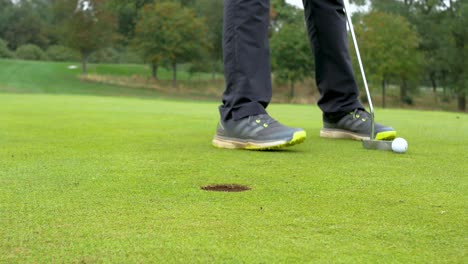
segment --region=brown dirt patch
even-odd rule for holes
[[[251,188],[247,186],[243,185],[233,184],[218,184],[214,185],[202,186],[201,189],[207,191],[226,192],[241,192],[251,190]]]

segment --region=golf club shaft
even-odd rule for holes
[[[349,8],[349,4],[348,0],[344,0],[345,10],[346,15],[348,24],[350,29],[353,42],[357,57],[364,84],[368,100],[370,110],[371,120],[371,127],[370,140],[374,139],[374,110],[372,100],[365,73],[360,53],[357,41],[355,34],[353,25],[350,14],[348,12]]]

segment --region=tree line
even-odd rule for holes
[[[389,83],[397,83],[400,87],[400,99],[404,101],[408,98],[408,94],[420,86],[431,87],[434,93],[439,89],[443,89],[445,94],[451,93],[457,97],[458,110],[466,111],[466,95],[468,91],[468,1],[459,0],[355,0],[359,5],[370,4],[370,12],[357,14],[353,17],[366,65],[374,83],[381,83],[383,98]]]
[[[87,64],[90,60],[94,62],[126,62],[147,63],[151,65],[153,78],[157,78],[157,67],[164,66],[172,68],[176,77],[177,64],[191,63],[193,70],[221,72],[222,49],[221,45],[223,14],[223,1],[203,0],[191,1],[187,0],[173,1],[141,0],[0,0],[0,58],[47,59],[60,61],[81,60],[83,74],[87,74]]]
[[[158,66],[172,69],[174,86],[177,78],[177,65],[189,63],[192,71],[213,72],[222,72],[222,48],[223,0],[0,0],[0,58],[12,58],[65,61],[78,60],[82,61],[82,72],[86,75],[88,62],[129,63],[146,63],[150,65],[151,75],[157,79]],[[456,96],[459,110],[466,110],[466,100],[468,73],[467,69],[468,35],[468,2],[461,0],[353,0],[357,4],[369,6],[367,11],[353,14],[353,18],[367,73],[374,87],[380,87],[384,104],[389,84],[399,85],[401,101],[411,103],[411,94],[422,86],[431,87],[435,94],[442,89],[447,96]],[[314,62],[306,34],[302,10],[288,4],[283,0],[271,0],[270,27],[272,66],[275,81],[289,85],[290,97],[294,96],[295,84],[307,78],[313,78]]]

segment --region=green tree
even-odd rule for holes
[[[442,82],[443,72],[447,72],[444,66],[444,55],[442,55],[441,48],[447,40],[446,37],[449,34],[442,25],[440,10],[444,9],[442,1],[436,0],[418,1],[420,0],[372,0],[371,10],[384,12],[403,16],[415,26],[420,36],[420,42],[419,49],[423,55],[424,65],[422,81],[432,86],[435,98],[437,101],[437,86]]]
[[[468,69],[467,71],[468,63],[468,3],[465,1],[450,0],[447,10],[444,11],[444,19],[443,24],[445,27],[450,29],[449,39],[442,47],[442,51],[447,57],[450,63],[447,63],[448,73],[450,80],[450,84],[457,95],[458,107],[459,111],[466,111],[466,95],[468,92]]]
[[[76,51],[64,46],[56,45],[51,45],[53,46],[49,46],[48,50],[46,52],[49,59],[49,60],[54,61],[79,61],[80,56],[79,55]]]
[[[10,51],[7,44],[4,40],[0,38],[0,58],[13,58],[15,57],[14,53]]]
[[[14,7],[12,2],[9,0],[0,0],[0,38],[4,37],[9,25],[9,23],[12,17],[13,11],[12,11]]]
[[[16,57],[20,59],[27,60],[46,60],[48,59],[46,53],[39,47],[33,44],[26,44],[17,48],[16,53]]]
[[[115,17],[106,4],[105,0],[65,0],[61,10],[66,11],[70,17],[65,23],[64,32],[65,41],[68,46],[80,52],[82,64],[82,74],[87,75],[87,62],[90,55],[94,52],[102,48],[109,46],[117,38],[116,31],[117,26]]]
[[[412,16],[414,15],[413,8],[414,10],[415,5],[414,1],[410,1],[390,0],[372,0],[371,4],[371,8],[373,11],[377,11],[403,16],[408,19]]]
[[[179,3],[183,6],[192,6],[199,0],[178,0]]]
[[[424,74],[432,87],[435,95],[437,87],[441,84],[444,88],[448,87],[457,94],[458,100],[458,108],[461,110],[466,110],[466,83],[467,77],[465,61],[466,61],[466,49],[465,49],[467,37],[467,13],[466,8],[468,2],[460,0],[372,0],[372,9],[402,15],[406,17],[411,23],[417,27],[418,32],[421,37],[420,50],[424,55]]]
[[[122,41],[123,39],[124,44],[128,44],[126,43],[133,38],[136,24],[141,10],[144,5],[154,3],[154,0],[110,0],[110,6],[116,14],[118,23],[118,30],[119,34],[123,36]]]
[[[153,72],[153,76],[156,77],[157,68],[160,64],[167,63],[172,66],[173,74],[173,86],[177,87],[177,64],[180,63],[190,62],[199,59],[209,45],[205,36],[208,31],[204,21],[196,16],[194,11],[182,6],[178,3],[166,2],[161,3],[146,5],[141,12],[141,16],[136,26],[135,37],[133,43],[135,47],[141,54],[145,61],[152,65]]]
[[[271,39],[272,69],[275,76],[275,80],[281,83],[288,83],[290,86],[290,98],[293,99],[295,95],[295,84],[307,77],[312,76],[312,72],[314,67],[309,42],[308,44],[304,25],[299,23],[294,23],[290,24],[285,24],[275,33]]]
[[[210,49],[207,52],[207,62],[203,61],[197,64],[209,63],[208,70],[212,71],[213,75],[217,72],[222,71],[222,60],[223,56],[222,43],[223,21],[223,12],[224,2],[219,0],[197,0],[194,4],[194,8],[197,12],[199,16],[206,19],[206,24],[209,25],[207,34],[205,36],[206,40],[209,44]]]
[[[422,53],[424,57],[424,77],[431,86],[436,100],[437,100],[437,88],[442,82],[442,73],[446,72],[445,63],[446,59],[441,50],[444,44],[447,40],[448,33],[446,28],[442,27],[440,14],[433,12],[426,13],[420,13],[415,15],[414,22],[421,37],[421,41],[419,49]]]
[[[271,0],[270,19],[270,31],[272,36],[275,32],[280,30],[283,25],[288,24],[304,24],[303,10],[289,4],[284,0]]]
[[[7,41],[10,48],[14,50],[18,47],[25,44],[34,44],[43,48],[47,47],[49,40],[45,18],[41,17],[38,12],[39,8],[34,4],[39,0],[31,1],[22,0],[20,1],[15,1],[15,4],[8,3],[8,1],[0,2],[0,4],[5,7],[0,8],[0,37]]]
[[[402,81],[401,90],[406,88],[404,82],[415,79],[419,79],[419,73],[421,65],[421,58],[418,52],[419,40],[418,34],[404,17],[380,12],[373,12],[358,17],[360,21],[356,25],[356,32],[366,70],[369,75],[371,80],[380,82],[382,86],[383,107],[385,107],[385,101],[386,85],[391,78]],[[400,94],[405,95],[406,91],[401,91]]]

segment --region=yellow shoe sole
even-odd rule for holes
[[[375,140],[391,140],[395,139],[397,134],[396,131],[388,131],[384,132],[381,132],[376,135]]]
[[[367,135],[364,135],[351,132],[346,130],[336,129],[322,129],[320,132],[320,137],[326,138],[343,139],[351,139],[360,141],[364,140],[368,140],[371,138]],[[395,139],[397,134],[396,131],[384,131],[386,132],[381,132],[376,134],[375,140],[391,140]]]
[[[220,148],[235,149],[258,150],[271,150],[278,149],[295,145],[299,144],[305,141],[306,137],[306,131],[299,131],[295,132],[291,140],[287,141],[283,140],[266,142],[242,141],[237,140],[230,138],[226,138],[215,136],[212,142],[213,146]]]

